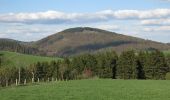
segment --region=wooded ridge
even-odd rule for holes
[[[67,29],[65,30],[49,36],[40,40],[32,42],[24,42],[7,39],[0,39],[0,50],[5,50],[18,52],[23,53],[36,55],[55,56],[61,56],[63,57],[76,55],[84,53],[94,53],[99,51],[112,50],[116,51],[118,53],[131,49],[138,50],[147,50],[151,51],[152,50],[157,49],[161,51],[170,49],[170,45],[163,43],[143,39],[124,35],[99,29],[87,27],[76,27],[78,28],[73,28]]]

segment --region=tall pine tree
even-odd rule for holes
[[[117,73],[118,78],[125,79],[136,79],[137,77],[137,66],[135,53],[132,49],[131,51],[126,51],[122,52],[122,53],[119,58],[118,62]]]

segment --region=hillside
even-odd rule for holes
[[[25,42],[8,39],[0,39],[0,50],[3,51],[9,51],[22,53],[27,54],[39,55],[48,56],[67,56],[74,55],[82,53],[92,53],[103,50],[110,49],[114,50],[119,53],[123,51],[131,49],[140,50],[152,50],[157,49],[162,51],[169,50],[170,50],[170,45],[158,42],[143,39],[124,35],[99,29],[86,27],[79,27],[75,28],[70,28],[47,37],[42,39],[38,41],[30,42]]]
[[[76,27],[78,28],[74,28],[68,29],[63,31],[52,35],[38,41],[33,44],[35,46],[40,50],[46,52],[48,56],[49,55],[67,56],[72,55],[88,52],[95,52],[99,50],[110,49],[112,49],[118,52],[122,52],[122,51],[130,49],[143,50],[151,50],[155,49],[164,50],[169,50],[170,48],[170,46],[166,44],[138,38],[124,35],[99,29],[92,28],[86,27]]]
[[[29,42],[24,42],[10,39],[0,38],[0,51],[6,51],[17,52],[26,54],[30,54],[39,55],[44,54],[37,49],[39,48],[32,47]]]
[[[2,64],[2,66],[6,66],[11,67],[11,66],[20,67],[24,67],[37,62],[40,61],[38,62],[49,61],[47,62],[54,60],[58,60],[62,58],[60,58],[54,57],[56,58],[48,57],[36,56],[24,54],[16,53],[14,52],[0,51],[0,54],[3,55],[4,60]]]

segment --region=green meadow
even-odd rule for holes
[[[82,80],[62,81],[58,82],[42,83],[37,84],[28,86],[17,86],[19,87],[13,86],[9,87],[0,89],[0,99],[3,100],[170,100],[170,81],[164,80],[166,81],[160,80],[121,80],[101,79],[92,79],[90,80]]]
[[[170,54],[170,50],[165,50],[167,51],[163,51],[164,54],[169,56]]]
[[[24,54],[13,52],[4,51],[0,51],[0,55],[1,54],[3,55],[4,61],[2,65],[10,67],[16,66],[14,67],[22,67],[29,66],[31,64],[38,62],[42,62],[46,61],[49,62],[53,60],[61,60],[61,58],[55,57],[48,57],[36,56]]]

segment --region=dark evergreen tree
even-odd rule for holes
[[[69,59],[68,58],[64,58],[63,65],[64,67],[65,65],[65,70],[63,78],[65,79],[63,80],[69,80],[70,78],[70,72],[71,68],[70,70],[70,64],[71,64]]]
[[[99,53],[95,55],[96,57],[97,63],[96,67],[97,66],[96,70],[97,68],[97,72],[96,76],[97,75],[101,78],[111,78],[115,79],[116,73],[116,63],[118,59],[118,58],[117,54],[113,51],[109,51],[107,52]]]
[[[55,76],[55,70],[57,70],[57,66],[58,68],[57,63],[56,61],[51,61],[49,67],[48,66],[47,76],[51,78],[57,78],[57,76]]]
[[[83,77],[82,75],[87,76],[84,74],[87,74],[82,72],[84,72],[88,71],[86,70],[93,72],[91,73],[93,77],[95,74],[96,76],[97,70],[96,66],[97,62],[95,56],[90,54],[82,54],[84,55],[80,55],[73,58],[71,64],[72,69],[76,69],[73,71],[72,72],[72,73],[77,74]],[[73,76],[75,76],[74,74]]]
[[[145,79],[145,76],[144,65],[146,61],[146,54],[147,53],[140,51],[137,58],[137,79]]]
[[[20,84],[24,84],[25,79],[27,79],[27,73],[26,68],[20,67]]]
[[[168,72],[170,72],[170,55],[168,55],[164,58],[166,58],[166,60],[168,68]]]
[[[144,67],[145,71],[145,75],[147,79],[165,79],[165,76],[168,71],[168,67],[167,62],[166,63],[165,57],[163,53],[157,50],[153,51],[147,54],[147,57],[146,62]]]
[[[131,51],[124,51],[120,56],[118,62],[117,72],[118,78],[125,79],[136,79],[137,77],[137,66],[135,53],[132,49]]]
[[[46,76],[48,64],[47,62],[43,62],[43,63],[38,62],[36,65],[36,70],[35,77],[36,75],[36,80],[39,79],[45,81],[43,80],[47,79],[47,76]]]
[[[3,54],[0,54],[0,68],[2,66],[3,56]]]

